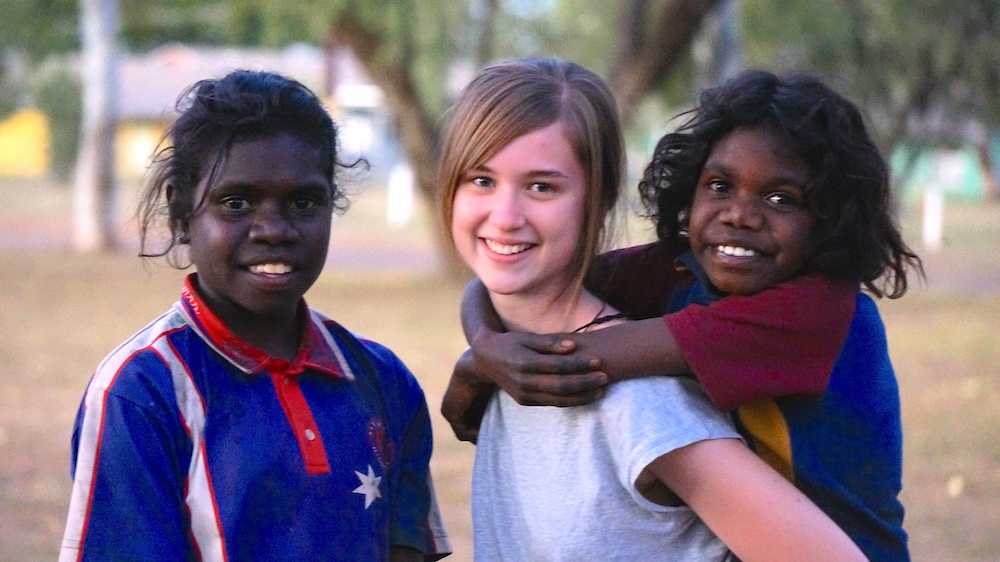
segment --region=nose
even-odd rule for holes
[[[255,210],[249,236],[252,241],[270,244],[282,244],[294,241],[299,238],[299,232],[288,212],[278,204],[264,203]]]
[[[492,198],[490,213],[490,222],[499,229],[506,230],[515,230],[523,226],[526,222],[521,194],[518,189],[500,186],[495,192]]]
[[[763,225],[764,221],[764,216],[759,206],[760,202],[751,197],[747,197],[735,196],[726,201],[726,206],[720,214],[720,220],[724,223],[734,228],[756,230],[760,229]]]

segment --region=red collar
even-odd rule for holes
[[[297,376],[306,370],[312,370],[337,378],[351,378],[349,367],[346,371],[342,366],[342,355],[334,342],[319,325],[321,319],[310,311],[303,298],[300,304],[304,325],[296,357],[291,361],[274,357],[248,343],[231,331],[200,296],[197,289],[196,273],[191,273],[184,281],[179,307],[197,333],[212,347],[233,364],[248,374],[269,373]]]

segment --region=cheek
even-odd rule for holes
[[[474,237],[475,229],[479,221],[477,217],[482,214],[473,198],[462,194],[462,192],[457,192],[453,203],[450,230],[456,247],[460,250],[469,244],[468,239]]]
[[[688,238],[690,245],[693,249],[697,249],[701,247],[702,243],[701,237],[703,232],[710,220],[710,211],[707,205],[700,205],[692,203],[691,209],[688,214],[687,224]],[[680,221],[677,228],[683,228],[684,224]]]
[[[549,240],[553,247],[558,248],[558,260],[562,265],[571,261],[584,249],[586,223],[584,204],[582,200],[567,201],[565,205],[554,206],[547,208],[544,217],[538,217],[535,222],[536,226],[543,224]]]
[[[784,227],[783,237],[785,241],[786,254],[789,262],[788,266],[797,270],[804,266],[811,257],[812,247],[813,221],[809,217],[804,217],[799,219],[789,221]]]

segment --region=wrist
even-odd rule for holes
[[[458,379],[461,384],[474,389],[478,389],[495,386],[495,383],[491,377],[478,367],[473,348],[469,348],[457,361],[454,374]]]

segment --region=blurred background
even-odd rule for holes
[[[576,61],[606,76],[619,101],[627,134],[630,176],[617,245],[640,243],[655,237],[637,205],[634,185],[659,136],[679,123],[671,117],[690,107],[697,92],[746,67],[817,73],[863,108],[880,148],[892,163],[896,211],[908,242],[924,258],[928,277],[899,301],[880,300],[901,387],[905,433],[904,500],[914,560],[996,561],[1000,559],[1000,352],[994,332],[1000,315],[1000,219],[1000,63],[1000,0],[451,0],[314,0],[278,3],[265,0],[5,0],[0,26],[0,447],[0,561],[55,559],[68,502],[70,431],[79,400],[92,370],[105,353],[176,299],[183,274],[156,260],[138,259],[134,208],[152,153],[175,115],[174,102],[186,85],[239,68],[268,69],[294,77],[320,94],[340,126],[343,158],[365,157],[371,168],[348,171],[341,179],[352,194],[352,209],[335,219],[328,267],[309,295],[310,303],[356,331],[394,348],[421,380],[434,416],[436,449],[432,470],[457,561],[472,560],[468,496],[473,447],[456,441],[437,412],[453,359],[465,348],[458,325],[458,302],[465,275],[442,240],[432,193],[437,140],[447,104],[483,63],[498,58],[551,54]]]

